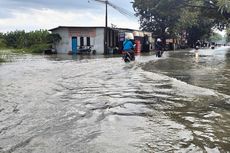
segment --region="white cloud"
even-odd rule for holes
[[[33,3],[26,0],[22,3],[22,1],[16,0],[9,0],[9,4],[6,0],[1,0],[0,4],[4,4],[5,8],[3,10],[7,10],[8,14],[4,14],[4,11],[0,11],[0,32],[4,32],[18,30],[24,30],[28,31],[42,29],[50,29],[59,26],[105,26],[105,11],[104,6],[100,4],[95,2],[89,3],[85,0],[82,1],[76,0],[75,1],[71,0],[71,4],[74,4],[74,2],[80,2],[76,7],[72,6],[70,8],[69,4],[65,4],[63,0],[58,1],[59,3],[55,5],[55,8],[50,6],[50,8],[43,7],[43,5],[47,4],[47,6],[52,5],[44,2],[44,4],[39,1],[33,1]],[[109,7],[108,22],[109,27],[112,23],[120,27],[127,28],[131,28],[138,29],[139,26],[137,20],[133,19],[129,19],[124,16],[117,11]],[[131,7],[130,0],[117,0],[112,3],[125,4],[123,5],[129,12],[133,8]],[[27,7],[23,9],[19,7],[26,3]],[[17,9],[14,8],[17,3],[19,6]],[[37,3],[37,9],[35,4],[32,8],[32,4],[34,4]],[[60,6],[63,5],[63,8]],[[120,1],[121,3],[117,2]]]

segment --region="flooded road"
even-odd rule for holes
[[[165,52],[162,59],[157,59],[154,55],[138,56],[135,63],[127,64],[123,63],[120,57],[108,58],[93,56],[79,56],[75,57],[67,56],[63,61],[63,57],[35,56],[29,55],[16,57],[13,62],[1,64],[0,69],[0,153],[128,153],[173,152],[230,152],[230,134],[230,49],[222,47],[214,50],[205,49],[198,52],[190,51],[183,51]]]

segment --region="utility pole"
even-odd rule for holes
[[[100,3],[105,4],[105,22],[104,37],[104,54],[109,54],[108,47],[108,42],[107,37],[108,39],[107,32],[109,31],[108,28],[108,11],[107,9],[108,5],[118,11],[122,14],[129,17],[129,18],[131,17],[135,17],[132,12],[127,11],[127,10],[120,7],[112,3],[108,0],[93,0]],[[91,0],[87,0],[89,1]]]
[[[105,3],[106,7],[105,14],[105,27],[104,42],[104,53],[107,54],[108,54],[108,48],[107,39],[107,35],[108,21],[108,8],[107,10],[108,4],[108,0],[106,0]]]

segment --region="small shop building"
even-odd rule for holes
[[[137,52],[145,51],[149,51],[154,48],[153,47],[154,40],[152,37],[152,33],[150,32],[146,32],[138,30],[120,28],[116,28],[94,27],[82,27],[65,26],[61,26],[48,30],[53,33],[58,34],[62,37],[60,41],[53,44],[53,48],[58,52],[56,53],[64,53],[62,54],[71,53],[78,53],[84,51],[91,50],[98,54],[105,54],[120,53],[118,52],[122,50],[122,44],[125,39],[126,35],[132,35],[133,38],[137,46],[136,49]]]

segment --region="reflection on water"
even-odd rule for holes
[[[199,53],[197,49],[195,52],[195,60],[197,64],[199,61]]]
[[[61,55],[47,56],[33,56],[29,55],[18,57],[13,62],[0,65],[0,152],[10,152],[21,153],[30,152],[65,153],[88,152],[93,153],[104,152],[108,153],[147,152],[228,152],[230,140],[230,115],[229,111],[230,105],[229,90],[226,86],[229,86],[229,53],[224,47],[215,50],[199,50],[199,61],[195,62],[196,56],[194,51],[185,51],[164,53],[162,58],[156,59],[154,55],[138,56],[136,62],[128,64],[122,62],[121,57],[106,58],[102,56],[65,56]]]
[[[189,52],[185,51],[171,52],[169,54],[169,58],[165,60],[159,60],[153,64],[150,62],[146,67],[151,71],[158,72],[188,83],[193,85],[202,87],[209,88],[216,90],[219,92],[229,95],[230,91],[230,88],[228,88],[230,85],[229,65],[230,57],[229,58],[230,50],[223,48],[218,48],[214,50],[212,49],[201,49],[198,51],[193,50]],[[190,57],[195,57],[195,59]]]
[[[183,125],[192,132],[193,138],[183,145],[186,148],[194,148],[196,153],[201,147],[203,151],[212,152],[225,152],[229,151],[230,137],[230,118],[229,120],[230,100],[229,96],[230,94],[230,71],[229,67],[230,59],[229,55],[230,51],[225,48],[219,48],[216,50],[205,49],[197,51],[184,52],[182,51],[169,53],[169,58],[165,60],[160,60],[154,63],[152,62],[146,64],[144,68],[146,70],[163,74],[177,79],[190,84],[208,89],[212,89],[216,92],[223,93],[218,96],[203,96],[184,100],[179,102],[180,104],[184,103],[186,105],[164,110],[164,112],[167,112],[172,119]],[[190,95],[194,95],[195,91],[191,91]],[[195,56],[194,60],[190,57]],[[200,94],[204,94],[201,90]]]

